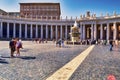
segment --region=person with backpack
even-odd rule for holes
[[[14,53],[16,49],[16,42],[14,38],[12,38],[12,39],[9,43],[10,53],[11,57],[14,57]]]

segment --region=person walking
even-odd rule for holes
[[[11,57],[14,57],[14,53],[16,49],[16,42],[14,38],[12,38],[12,39],[9,43],[10,53]]]
[[[110,47],[110,51],[112,51],[113,45],[113,41],[111,40],[109,41]]]

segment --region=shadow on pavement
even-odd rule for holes
[[[21,58],[19,59],[29,60],[36,59],[36,57],[26,56],[22,56],[18,58]]]
[[[0,64],[8,64],[8,62],[4,59],[0,59]]]
[[[11,57],[14,58],[18,58],[26,60],[36,59],[36,57],[26,56],[22,56],[18,57]],[[12,58],[9,56],[2,56],[2,58]],[[0,61],[2,60],[6,60],[4,59],[0,59]]]
[[[9,56],[2,56],[2,58],[12,58]]]

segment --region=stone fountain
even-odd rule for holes
[[[73,42],[79,42],[80,38],[80,31],[76,21],[75,22],[73,27],[71,27],[71,33],[70,34],[72,43]]]
[[[71,38],[71,41],[68,42],[68,44],[79,44],[80,42],[80,31],[76,21],[75,22],[73,27],[71,27],[71,32],[69,33]]]

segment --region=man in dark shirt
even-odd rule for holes
[[[11,51],[11,57],[14,57],[14,55],[13,55],[15,51],[16,47],[15,49],[15,39],[13,37],[12,39],[9,43],[9,47]]]

